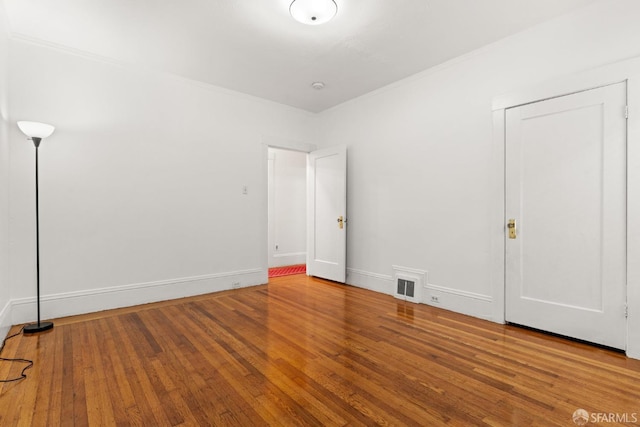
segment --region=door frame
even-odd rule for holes
[[[308,153],[317,150],[317,146],[314,144],[297,141],[275,136],[267,135],[262,135],[261,140],[262,176],[264,177],[263,186],[261,190],[262,198],[261,202],[263,214],[263,223],[261,237],[261,245],[264,251],[261,263],[262,276],[261,283],[268,283],[269,242],[268,237],[269,224],[268,219],[268,196],[269,192],[268,185],[268,149],[273,148]]]
[[[505,323],[505,264],[505,241],[506,225],[505,206],[506,196],[505,155],[506,133],[506,110],[510,108],[593,89],[621,82],[627,81],[627,102],[629,114],[627,122],[627,309],[628,307],[626,353],[628,357],[640,359],[640,57],[638,57],[572,75],[561,77],[533,86],[516,90],[493,99],[493,153],[496,166],[502,164],[502,168],[497,167],[492,177],[494,191],[492,201],[494,214],[491,246],[494,262],[492,269],[493,282],[492,287],[493,310],[492,317],[495,322]]]
[[[506,239],[506,274],[505,298],[506,321],[626,350],[626,221],[626,147],[627,143],[625,109],[627,98],[626,82],[612,85],[512,108],[506,110],[506,155],[507,217],[520,223],[517,240]],[[547,170],[552,180],[534,174],[536,170]]]

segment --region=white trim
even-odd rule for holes
[[[0,340],[4,340],[8,333],[12,325],[11,319],[12,307],[12,302],[8,301],[5,305],[0,312]]]
[[[88,313],[111,309],[179,298],[262,284],[267,282],[263,278],[267,274],[261,269],[250,269],[237,271],[149,282],[48,295],[41,296],[41,311],[43,319],[48,319]],[[11,300],[11,316],[13,325],[33,321],[36,310],[36,299],[32,297]]]
[[[426,275],[427,272],[424,270],[396,265],[392,265],[392,269],[400,271],[404,273],[407,273],[419,275]],[[425,282],[426,284],[426,279]]]
[[[425,284],[421,289],[423,294],[422,303],[435,307],[457,312],[463,314],[485,319],[492,320],[494,299],[491,295],[487,295],[431,284]],[[347,268],[347,284],[369,290],[393,296],[395,292],[395,285],[393,276],[370,272],[351,268]],[[427,273],[423,270],[407,268],[406,270],[416,274]],[[438,297],[439,303],[430,303],[432,295]],[[405,267],[399,267],[401,270]]]
[[[297,252],[293,253],[277,253],[272,256],[270,264],[270,268],[276,267],[280,267],[293,265],[306,264],[306,252]]]
[[[8,37],[15,42],[24,43],[56,51],[60,53],[75,56],[83,59],[108,65],[129,71],[135,73],[143,73],[155,76],[161,76],[179,82],[206,90],[226,95],[232,96],[266,105],[277,105],[283,108],[298,112],[308,117],[315,117],[317,113],[270,99],[264,98],[216,85],[152,67],[143,63],[131,62],[100,55],[20,33],[14,32],[9,32]]]
[[[627,327],[627,355],[633,358],[640,359],[640,72],[638,75],[630,76],[627,82],[627,103],[629,107],[629,115],[627,123],[627,306],[628,310]]]
[[[640,74],[640,57],[619,61],[599,68],[561,77],[494,97],[491,108],[496,111],[567,95],[625,81],[632,75]]]
[[[494,300],[491,296],[457,289],[433,284],[427,284],[424,288],[424,296],[425,304],[435,307],[444,309],[471,316],[493,321]],[[434,297],[438,302],[433,301]]]
[[[506,228],[505,205],[505,160],[505,110],[498,110],[493,112],[493,156],[494,164],[501,166],[495,168],[495,174],[493,178],[493,219],[490,245],[493,263],[491,271],[492,277],[492,288],[493,310],[491,320],[498,323],[505,324],[505,232]]]
[[[290,140],[285,138],[277,137],[270,135],[263,134],[261,137],[261,143],[266,146],[273,148],[282,149],[307,153],[317,150],[316,144],[308,143],[300,141],[294,140]]]
[[[505,109],[512,107],[579,92],[627,80],[627,103],[629,107],[629,117],[627,123],[627,266],[627,303],[628,307],[626,352],[628,357],[640,359],[640,184],[640,107],[640,57],[635,57],[584,72],[555,79],[551,81],[498,96],[493,99],[493,121],[495,152],[500,153],[503,160],[505,143],[504,120]],[[494,304],[492,320],[504,323],[504,304],[505,292],[504,269],[504,191],[505,181],[503,176],[496,183],[496,192],[502,191],[502,216],[499,222],[497,217],[492,242],[492,254],[497,261],[493,268],[494,274],[492,287]]]
[[[427,289],[449,294],[478,300],[486,302],[492,302],[493,298],[489,295],[481,294],[462,290],[441,286],[432,284],[428,284],[424,286]]]
[[[393,280],[392,276],[377,273],[369,272],[362,270],[350,268],[347,268],[347,271],[351,274],[361,275],[364,276],[378,280],[388,281],[393,282]]]
[[[275,253],[274,258],[293,257],[296,257],[301,256],[306,257],[306,252],[294,252],[290,253],[282,253],[276,254]]]
[[[393,277],[389,275],[385,275],[351,268],[347,268],[347,279],[346,283],[350,285],[373,291],[389,295],[393,295],[394,289]]]
[[[521,33],[518,33],[502,38],[491,43],[445,61],[431,66],[421,71],[377,89],[371,91],[320,111],[318,114],[323,114],[351,104],[379,96],[385,93],[411,84],[414,82],[426,79],[436,74],[445,73],[450,69],[482,56],[498,51],[503,48],[505,43],[516,43]]]

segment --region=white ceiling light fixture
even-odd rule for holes
[[[337,5],[334,0],[293,0],[290,6],[290,13],[294,19],[304,24],[311,25],[317,25],[325,23],[332,19],[337,14]]]

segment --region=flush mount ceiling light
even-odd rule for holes
[[[329,21],[337,14],[337,5],[334,0],[294,0],[290,6],[290,13],[294,19],[304,24],[311,25],[318,25]]]

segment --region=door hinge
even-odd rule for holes
[[[626,106],[625,107],[625,118],[628,119],[629,115],[629,109],[628,105]]]
[[[629,318],[628,317],[629,312],[628,305],[625,305],[625,318]]]

